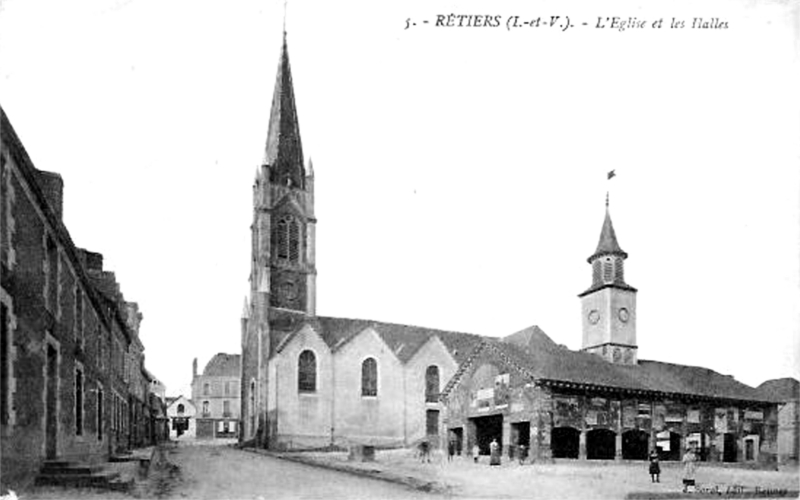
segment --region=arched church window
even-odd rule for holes
[[[183,415],[185,411],[185,408],[183,404],[179,404],[177,407],[177,414],[179,415]]]
[[[298,361],[298,392],[316,392],[316,361],[314,353],[309,350],[304,350],[300,355]]]
[[[286,219],[280,219],[278,222],[277,233],[275,242],[277,253],[278,258],[283,259],[287,259],[289,255],[288,242],[288,227],[287,229],[288,224]]]
[[[292,262],[297,262],[299,259],[299,242],[300,238],[299,233],[299,226],[296,220],[291,220],[289,224],[289,233],[288,237],[289,243],[289,260]]]
[[[367,358],[362,363],[362,396],[377,396],[377,361],[373,358]]]
[[[439,397],[440,387],[439,371],[438,366],[432,365],[427,367],[425,378],[426,383],[425,388],[425,402],[437,402]]]

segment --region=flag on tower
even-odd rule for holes
[[[615,171],[616,170],[610,170],[607,175],[607,179],[609,180],[616,176]]]

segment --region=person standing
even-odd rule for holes
[[[649,468],[649,472],[651,476],[651,482],[660,482],[660,468],[659,457],[657,449],[653,449],[649,456],[650,463]]]
[[[456,444],[454,436],[449,439],[448,446],[448,461],[452,461],[455,454],[455,452]]]
[[[472,454],[474,463],[478,463],[479,462],[479,458],[480,450],[479,445],[476,443],[472,448]]]
[[[497,466],[501,465],[500,451],[500,447],[496,439],[493,439],[490,444],[490,466]]]
[[[683,492],[695,492],[695,483],[696,463],[697,457],[694,450],[694,445],[691,445],[682,458],[683,467],[684,471],[683,476]]]

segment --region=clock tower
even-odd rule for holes
[[[583,327],[582,350],[599,355],[610,362],[629,365],[637,363],[636,326],[636,289],[624,282],[624,262],[629,255],[621,249],[616,237],[606,199],[606,211],[598,245],[595,252],[587,259],[592,268],[592,285],[579,296],[582,302],[582,323]]]

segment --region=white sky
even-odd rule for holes
[[[580,293],[590,285],[591,271],[585,259],[594,251],[602,223],[606,188],[611,187],[611,211],[620,244],[629,254],[625,279],[638,289],[639,358],[706,366],[754,385],[772,377],[798,376],[800,261],[800,84],[797,3],[776,1],[672,2],[456,2],[404,1],[290,2],[288,39],[304,149],[316,171],[318,314],[373,319],[502,337],[536,323],[557,342],[579,349],[581,340]],[[61,172],[65,183],[65,221],[76,244],[104,254],[106,268],[116,272],[126,298],[141,303],[147,367],[168,385],[168,394],[188,393],[192,358],[199,357],[201,369],[215,352],[239,352],[242,303],[248,287],[252,181],[264,147],[281,36],[282,1],[201,2],[192,0],[64,1],[0,0],[0,101],[38,169]],[[438,28],[420,23],[448,13],[532,17],[559,15],[590,26],[568,29]],[[595,29],[598,15],[664,19],[665,28],[624,31]],[[728,21],[728,30],[669,30],[670,17],[689,20],[696,15]],[[619,175],[609,183],[604,177],[611,168]],[[407,17],[419,25],[404,31]]]

